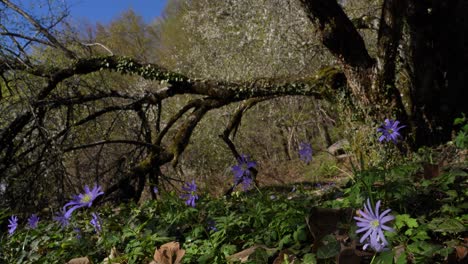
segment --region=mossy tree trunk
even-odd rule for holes
[[[465,17],[468,10],[468,3],[464,1],[435,0],[429,1],[415,1],[410,2],[407,20],[410,40],[409,47],[407,51],[408,67],[411,76],[410,93],[412,104],[411,112],[414,125],[416,145],[435,145],[450,140],[452,131],[454,118],[460,117],[461,113],[468,113],[468,90],[467,86],[468,66],[468,56],[466,52],[468,31],[468,21]]]
[[[465,1],[453,1],[383,0],[377,43],[377,55],[373,59],[369,54],[361,36],[353,24],[336,1],[322,0],[301,0],[305,11],[320,33],[322,42],[339,61],[347,78],[348,87],[361,108],[366,108],[376,121],[393,115],[408,127],[411,134],[406,138],[414,149],[426,145],[437,145],[450,140],[454,118],[468,111],[466,81],[467,57],[464,53],[468,24],[463,15],[468,9]],[[405,107],[401,96],[402,92],[396,86],[396,73],[398,63],[409,72],[410,96],[408,102],[411,107]],[[405,50],[402,41],[403,36],[409,38],[409,47]]]

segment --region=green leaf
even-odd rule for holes
[[[437,251],[439,252],[436,252],[446,258],[448,257],[448,255],[452,253],[454,249],[453,247],[445,247],[447,248],[443,248]]]
[[[325,259],[333,257],[339,254],[340,250],[340,245],[333,235],[326,235],[321,241],[323,245],[317,249],[317,258],[320,259]]]
[[[373,262],[371,263],[382,264],[393,264],[393,261],[394,255],[393,251],[385,251],[376,256]]]
[[[227,244],[226,244],[221,247],[221,253],[222,251],[224,255],[227,256],[231,255],[235,253],[237,249],[235,245]]]
[[[446,213],[452,215],[456,215],[462,211],[463,210],[455,206],[452,206],[448,204],[444,204],[441,208],[441,212],[444,213]]]
[[[419,226],[417,222],[417,219],[411,218],[410,215],[406,214],[400,214],[402,215],[397,215],[395,219],[395,226],[399,229],[400,229],[405,226],[406,226],[409,228],[415,228]]]
[[[400,256],[399,255],[395,262],[395,264],[406,264],[407,262],[407,257],[406,252],[402,252]]]
[[[455,118],[454,123],[454,125],[459,125],[464,123],[465,121],[465,116],[457,118]]]
[[[419,241],[426,240],[430,239],[430,238],[425,230],[418,230],[415,235],[411,237],[411,240],[415,241]]]
[[[300,242],[308,240],[307,239],[307,232],[305,228],[306,227],[302,227],[300,228],[294,232],[293,237],[296,242]]]
[[[436,252],[442,248],[442,246],[438,245],[431,244],[424,241],[418,241],[416,242],[411,244],[407,247],[409,251],[415,254],[416,254],[428,257],[432,257]]]
[[[255,249],[254,253],[252,253],[249,257],[249,263],[250,261],[253,263],[268,263],[268,260],[269,256],[267,250],[263,248],[260,247]]]
[[[458,196],[457,192],[454,190],[447,190],[449,191],[444,192],[452,198],[457,198]]]
[[[279,241],[279,248],[282,249],[285,244],[287,244],[285,245],[292,243],[290,242],[294,242],[293,241],[290,234],[285,236]]]
[[[204,255],[199,258],[198,257],[197,263],[203,264],[208,263],[213,263],[213,257],[215,257],[211,254],[206,254]]]
[[[302,263],[305,264],[316,264],[317,262],[317,261],[314,254],[310,253],[306,254],[303,257]]]
[[[434,231],[435,232],[457,233],[466,231],[466,227],[459,220],[451,218],[435,218],[428,224],[428,228]]]

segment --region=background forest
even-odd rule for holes
[[[468,252],[467,150],[468,136],[465,38],[468,32],[468,24],[463,17],[468,5],[462,1],[381,0],[377,1],[285,0],[169,0],[162,17],[148,23],[133,10],[126,11],[107,24],[74,23],[70,18],[66,1],[39,1],[29,4],[18,1],[0,0],[0,262],[11,263],[201,263],[466,263]]]

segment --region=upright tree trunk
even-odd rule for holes
[[[411,83],[410,92],[412,104],[411,110],[415,136],[416,146],[440,144],[450,139],[453,126],[453,120],[462,113],[467,113],[468,107],[467,98],[468,55],[465,51],[466,45],[466,37],[468,33],[468,20],[464,19],[468,10],[468,2],[461,0],[436,0],[428,1],[410,0],[407,20],[410,40],[410,45],[408,53],[408,64],[410,68]]]
[[[336,1],[330,0],[300,0],[306,13],[318,30],[323,44],[342,64],[349,89],[361,107],[370,108],[369,112],[376,121],[394,115],[407,126],[407,131],[412,133],[409,138],[415,138],[411,145],[414,149],[426,145],[435,145],[450,141],[454,118],[468,112],[466,80],[468,73],[468,56],[465,52],[465,39],[468,33],[468,20],[463,19],[468,10],[468,2],[463,0],[384,0],[383,3],[377,42],[377,55],[375,60],[369,56],[361,36]],[[410,70],[410,98],[411,108],[408,114],[403,104],[400,93],[395,84],[397,66],[399,62],[397,56],[405,22],[407,26],[406,36],[410,39],[409,47],[400,62]]]

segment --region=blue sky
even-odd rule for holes
[[[109,23],[113,19],[117,17],[125,11],[131,8],[138,14],[144,18],[145,22],[152,22],[156,17],[160,16],[168,0],[67,0],[71,13],[71,19],[79,21],[85,20],[90,22],[93,24],[97,22],[105,24]]]

